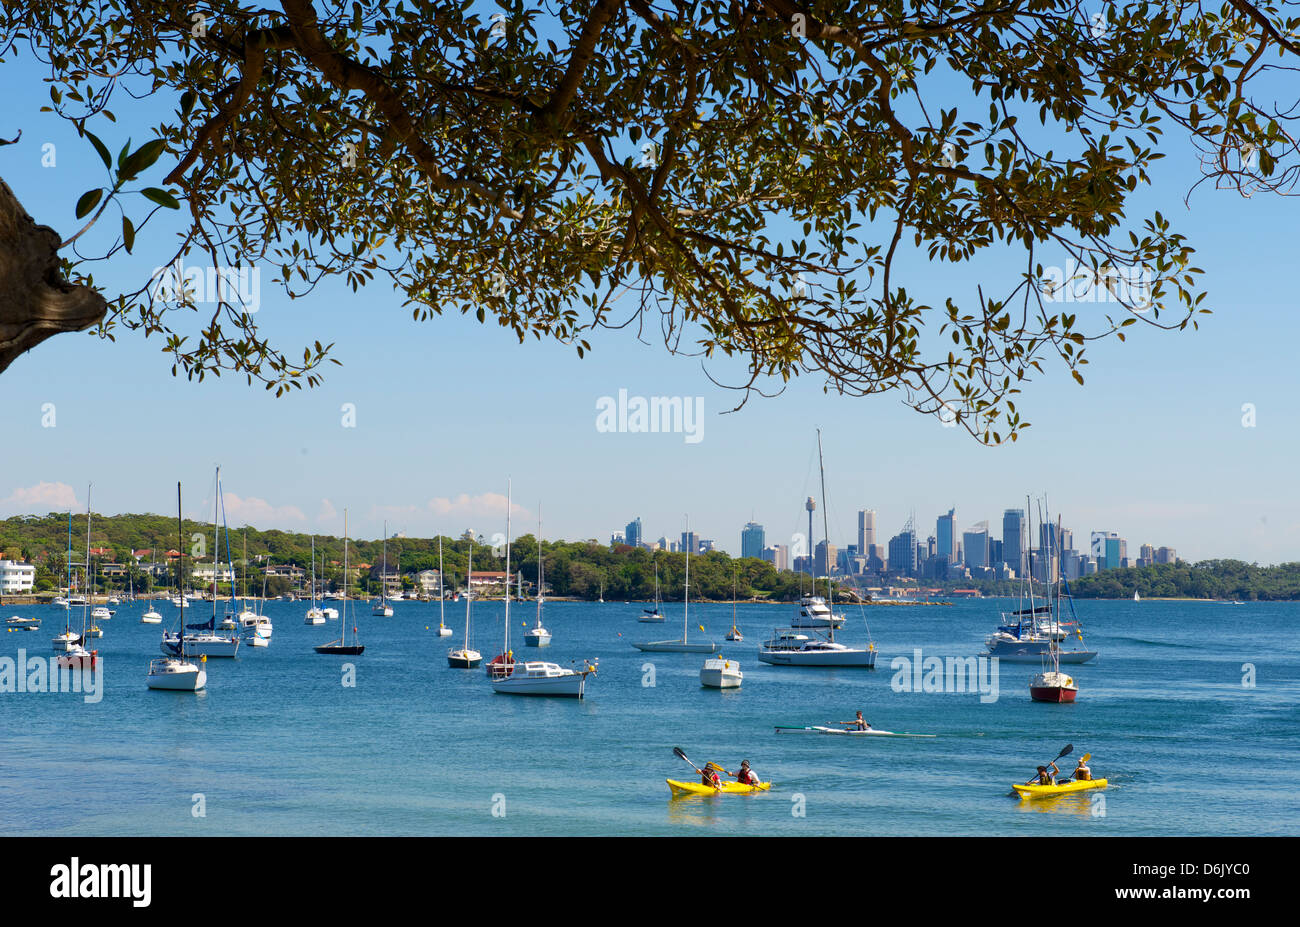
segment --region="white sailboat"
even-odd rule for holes
[[[642,614],[638,617],[638,621],[644,623],[661,623],[665,621],[665,616],[661,613],[660,603],[659,577],[656,560],[655,567],[655,597],[653,609],[643,609]]]
[[[537,609],[535,626],[524,633],[525,646],[543,647],[551,645],[552,635],[542,624],[541,618],[542,606],[543,561],[542,546],[542,531],[541,508],[539,503],[538,562]]]
[[[185,638],[181,635],[177,652],[151,661],[147,677],[147,688],[158,690],[196,691],[206,688],[206,672],[201,666],[187,659]],[[183,587],[183,549],[183,526],[181,514],[181,486],[178,481],[178,536],[181,540],[178,546],[178,589]],[[184,599],[181,600],[180,625],[184,630]]]
[[[467,595],[465,599],[466,605],[466,613],[465,636],[462,647],[453,650],[448,653],[448,663],[450,667],[468,669],[477,667],[482,661],[482,654],[471,647],[471,610],[472,596]],[[473,539],[472,535],[469,539],[469,545],[467,565],[467,588],[472,578],[472,559]]]
[[[689,638],[689,572],[691,552],[688,545],[686,552],[685,587],[683,621],[683,635],[681,639],[661,641],[633,642],[632,646],[644,652],[710,653],[716,653],[721,646],[715,642],[704,642],[690,643]],[[689,521],[687,521],[687,535],[689,538]]]
[[[594,664],[586,664],[584,669],[580,671],[562,667],[555,663],[542,661],[512,662],[510,674],[492,680],[493,690],[504,694],[583,698],[585,694],[586,677],[597,672]]]
[[[64,607],[65,615],[65,631],[51,639],[53,652],[70,652],[74,646],[80,647],[84,642],[84,638],[80,635],[71,631],[70,622],[70,604],[65,603]],[[72,537],[72,513],[70,509],[69,516],[68,539],[68,546],[66,562],[68,573],[68,587],[70,593],[72,586],[72,549],[71,545]]]
[[[775,629],[772,637],[761,645],[758,654],[759,661],[772,665],[826,667],[849,667],[874,668],[877,654],[872,641],[865,648],[851,647],[835,641],[835,623],[832,618],[825,629],[825,637],[821,637],[821,628],[808,628],[815,636],[800,633],[800,628]],[[818,430],[818,444],[825,545],[829,551],[828,522],[820,430]],[[816,579],[814,570],[812,598],[816,599]],[[828,595],[831,587],[828,578]]]
[[[219,559],[219,537],[220,467],[216,467],[214,511],[213,590],[212,598],[213,612],[208,622],[186,626],[182,620],[181,630],[173,633],[165,632],[161,646],[162,652],[169,656],[186,653],[207,657],[235,658],[241,641],[234,634],[228,637],[216,633],[217,613],[217,582]],[[182,599],[182,613],[188,600]]]
[[[514,669],[514,659],[510,644],[510,620],[509,609],[511,598],[508,579],[510,571],[511,549],[511,524],[512,492],[508,480],[507,510],[506,555],[504,609],[504,640],[502,652],[486,664],[485,671],[491,679],[502,679],[508,677]]]
[[[736,623],[736,599],[737,571],[733,570],[733,618],[731,628],[726,635],[726,640],[734,642],[738,642],[743,641],[743,635]]]
[[[311,554],[312,558],[311,573],[311,606],[306,614],[304,623],[308,625],[320,625],[326,623],[326,617],[323,611],[316,605],[316,584],[314,544],[314,537],[313,535]]]
[[[80,635],[74,640],[69,640],[70,628],[61,637],[63,642],[60,647],[60,638],[55,638],[55,650],[60,652],[56,660],[58,666],[73,668],[94,668],[97,662],[97,651],[90,651],[84,646],[87,636],[87,605],[83,602],[82,630]],[[90,569],[91,508],[90,501],[91,489],[88,485],[87,511],[86,572],[89,583]]]
[[[445,612],[443,578],[443,559],[441,539],[440,534],[438,539],[439,551],[439,586],[438,590],[439,612],[440,617],[438,633],[440,637],[452,636],[452,631],[445,626]]]
[[[393,617],[393,609],[387,603],[386,592],[388,569],[386,549],[387,536],[386,521],[384,523],[383,558],[380,577],[381,591],[380,602],[372,606],[372,615],[380,617]]]

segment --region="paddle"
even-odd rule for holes
[[[1071,753],[1073,749],[1073,744],[1067,744],[1063,750],[1048,764],[1044,765],[1052,765],[1059,759]],[[1031,784],[1038,778],[1037,774],[1025,783],[1025,785]]]
[[[1091,753],[1085,753],[1080,759],[1080,763],[1086,764],[1091,757]],[[1064,784],[1070,782],[1073,777],[1073,771],[1072,773],[1059,781],[1058,784]]]
[[[703,771],[691,761],[680,747],[674,747],[673,751],[676,755],[694,768],[703,777]],[[724,769],[723,772],[727,772]]]

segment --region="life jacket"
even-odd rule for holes
[[[746,784],[756,784],[759,780],[757,774],[751,769],[742,769],[737,774],[737,781]]]

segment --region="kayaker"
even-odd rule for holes
[[[1092,777],[1090,769],[1086,764],[1084,759],[1080,758],[1076,767],[1073,772],[1072,777],[1077,780],[1090,781]]]
[[[848,730],[866,731],[871,729],[871,725],[864,720],[861,710],[856,712],[856,716],[854,720],[849,722],[837,722],[842,725],[846,725]]]
[[[759,784],[760,780],[756,773],[751,768],[748,759],[742,761],[740,768],[735,774],[736,780],[740,783],[748,785],[755,785]]]
[[[1025,784],[1030,784],[1037,778],[1037,784],[1044,785],[1056,785],[1056,777],[1059,773],[1059,769],[1053,760],[1049,767],[1037,766],[1037,775]]]
[[[702,769],[702,784],[713,788],[720,791],[722,788],[722,782],[718,772],[721,768],[712,762],[708,762]]]

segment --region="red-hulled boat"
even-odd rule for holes
[[[1038,674],[1030,680],[1030,694],[1032,700],[1044,702],[1071,703],[1075,701],[1078,690],[1071,676],[1059,672],[1059,662],[1053,670]]]

